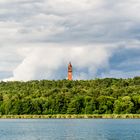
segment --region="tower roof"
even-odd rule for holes
[[[71,67],[72,67],[72,65],[70,61],[68,66]]]

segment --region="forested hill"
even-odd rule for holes
[[[10,114],[14,115],[19,114],[113,114],[111,113],[120,114],[131,113],[136,114],[140,113],[140,77],[136,77],[133,79],[115,79],[111,78],[101,79],[82,81],[70,81],[66,80],[54,81],[43,80],[39,81],[19,82],[0,82],[0,114],[4,115]]]

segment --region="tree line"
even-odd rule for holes
[[[34,114],[38,115],[57,114],[132,114],[140,114],[140,77],[136,77],[132,79],[120,79],[110,78],[90,80],[79,80],[75,81],[61,80],[56,81],[54,80],[51,81],[47,80],[37,80],[25,82],[20,82],[16,81],[10,82],[0,82],[0,115],[13,115]]]

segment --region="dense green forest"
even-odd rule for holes
[[[12,82],[0,82],[0,115],[8,115],[13,114],[11,115],[34,114],[38,115],[55,114],[132,114],[130,113],[136,114],[140,114],[140,77],[136,77],[132,79],[120,79],[110,78],[102,79],[73,81],[63,80],[53,81],[43,80],[39,81],[17,82],[16,81]]]

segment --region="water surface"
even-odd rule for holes
[[[116,120],[110,119],[1,119],[0,122],[0,140],[140,140],[140,119],[133,120],[129,119],[125,120],[120,119]]]

